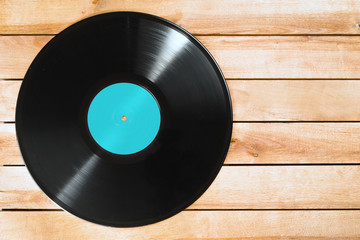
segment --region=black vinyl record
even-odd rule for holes
[[[115,12],[90,17],[69,27],[53,38],[39,53],[29,68],[21,87],[16,108],[16,130],[20,149],[26,165],[33,178],[47,196],[65,210],[85,220],[109,226],[130,227],[148,224],[163,220],[185,209],[201,196],[214,180],[224,161],[229,146],[232,129],[232,113],[231,102],[225,79],[215,61],[201,43],[184,29],[164,19],[146,14],[130,12]],[[159,127],[146,146],[132,152],[112,151],[99,144],[89,126],[89,114],[92,102],[100,92],[108,87],[122,82],[143,89],[155,100],[159,109]],[[144,125],[153,123],[130,102],[123,105],[135,116],[143,116],[138,121],[144,130],[138,131],[139,136],[151,128]],[[129,93],[131,99],[138,101],[144,110],[148,110],[149,101],[145,102]],[[104,135],[104,143],[111,138],[116,139],[118,134],[110,132]],[[101,111],[107,107],[103,105],[94,117],[102,117]],[[126,122],[126,115],[113,126]],[[122,96],[128,91],[124,87]],[[110,101],[108,105],[117,105]]]

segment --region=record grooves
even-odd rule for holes
[[[218,65],[202,44],[184,29],[164,19],[147,14],[131,12],[114,12],[87,18],[67,28],[52,39],[37,55],[27,72],[19,93],[16,112],[16,129],[19,145],[26,165],[33,178],[48,197],[65,210],[83,219],[100,224],[119,227],[131,227],[149,224],[163,220],[185,209],[200,197],[214,180],[223,163],[230,143],[232,127],[232,111],[230,97],[225,80]]]

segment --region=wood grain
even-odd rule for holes
[[[15,165],[24,164],[17,141],[16,136],[15,128],[15,124],[0,124],[0,165]]]
[[[360,81],[354,80],[254,80],[227,80],[233,104],[233,114],[234,121],[360,121],[360,105],[355,103],[360,102]],[[15,109],[16,99],[21,82],[19,81],[0,81],[0,101],[2,104],[0,107],[0,121],[15,121]]]
[[[360,123],[233,123],[233,129],[232,140],[225,164],[300,164],[337,163],[360,163]],[[24,165],[16,139],[14,124],[0,124],[0,165]]]
[[[198,38],[208,49],[213,55],[219,64],[226,78],[231,79],[235,78],[288,79],[309,79],[313,78],[322,79],[328,78],[333,79],[355,79],[360,78],[360,69],[357,64],[360,60],[360,41],[358,37],[354,36],[298,36],[294,37],[264,36],[199,36]],[[0,36],[0,78],[7,79],[16,79],[23,78],[32,60],[40,50],[53,36]]]
[[[292,78],[330,78],[334,79],[339,78],[360,78],[360,69],[356,64],[360,59],[360,38],[354,37],[312,37],[308,36],[288,37],[269,36],[265,37],[220,37],[204,36],[198,38],[211,52],[219,64],[226,78],[283,78],[287,79]]]
[[[119,1],[103,0],[83,0],[74,2],[70,0],[60,1],[53,0],[42,2],[33,0],[25,1],[8,0],[0,2],[0,34],[42,34],[57,33],[69,25],[86,17],[101,13],[113,11],[138,11],[161,16],[182,26],[194,34],[359,34],[359,29],[355,26],[360,20],[359,14],[360,3],[355,0],[332,1],[328,0],[314,0],[310,3],[300,0],[292,1],[286,0],[264,1],[224,0],[220,1],[212,0],[205,1],[199,0],[185,0],[181,1],[171,0],[164,1],[160,0],[152,1],[150,5],[147,0],[138,0],[134,1],[128,0]]]
[[[32,61],[38,53],[52,37],[46,36],[0,36],[0,79],[3,78],[14,78],[16,79],[23,78]]]
[[[289,164],[338,163],[360,163],[360,123],[233,123],[233,129],[232,140],[226,160],[226,164]]]
[[[17,97],[21,85],[21,81],[4,81],[0,80],[0,122],[7,121],[14,121],[15,119],[15,112]]]
[[[356,121],[360,120],[360,105],[355,103],[360,102],[360,97],[359,93],[360,87],[360,81],[354,80],[321,80],[280,80],[276,81],[264,80],[259,80],[255,81],[251,80],[229,80],[228,83],[233,104],[234,121]]]
[[[192,209],[349,209],[360,208],[360,166],[350,166],[224,166],[215,180],[210,187],[198,201],[188,208]],[[25,167],[0,167],[0,208],[7,209],[57,209],[58,207],[48,200],[46,196],[42,193],[30,176]]]
[[[151,239],[164,240],[173,239],[184,240],[217,239],[224,240],[247,239],[251,240],[300,239],[333,239],[342,240],[359,239],[360,235],[359,223],[360,219],[360,211],[186,211],[166,220],[156,224],[135,228],[112,228],[102,226],[81,220],[64,212],[0,212],[0,230],[3,240],[23,239],[32,240],[65,239],[129,239],[136,240]]]
[[[195,35],[209,50],[220,66],[228,82],[233,102],[234,121],[232,140],[226,162],[215,181],[201,198],[186,210],[164,221],[145,227],[122,229],[106,227],[86,222],[62,211],[41,192],[24,166],[0,166],[0,239],[145,239],[212,239],[360,239],[360,165],[311,165],[316,164],[360,164],[360,121],[360,112],[359,102],[360,78],[360,0],[335,0],[256,0],[252,1],[238,0],[155,0],[150,2],[143,0],[93,0],[65,1],[6,0],[0,2],[0,78],[13,81],[0,81],[0,165],[23,165],[16,140],[14,124],[2,124],[6,121],[14,121],[16,99],[21,82],[26,72],[31,62],[43,46],[57,33],[77,21],[96,14],[113,11],[139,11],[161,16],[180,25]],[[273,166],[252,164],[288,164]],[[30,34],[48,34],[48,36],[36,36]],[[309,123],[300,121],[324,121]],[[335,123],[325,121],[349,121]]]

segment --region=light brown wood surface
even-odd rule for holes
[[[46,1],[9,0],[0,2],[0,34],[52,34],[57,33],[73,23],[91,15],[112,11],[138,11],[157,15],[168,19],[184,27],[194,34],[359,34],[359,29],[356,24],[360,22],[360,3],[356,0],[344,0],[340,1],[324,0],[312,0],[311,2],[299,0],[259,0],[255,1],[237,0],[209,0],[205,1],[199,0],[155,0],[150,3],[145,0],[138,0],[134,1],[128,0],[119,1],[105,0],[84,0],[76,1],[66,0],[60,1],[54,0]]]
[[[360,123],[233,123],[233,129],[232,140],[225,164],[308,164],[331,163],[360,163]],[[0,124],[0,165],[23,165],[24,163],[19,150],[15,132],[15,124]]]
[[[360,101],[359,88],[360,90],[360,81],[354,80],[270,80],[229,80],[228,83],[233,104],[234,121],[356,121],[360,120],[360,104],[354,104]]]
[[[233,130],[232,140],[225,164],[321,164],[339,163],[360,163],[360,123],[233,123]]]
[[[210,187],[199,200],[189,207],[192,209],[360,209],[360,166],[353,166],[348,166],[224,166],[215,180]],[[28,173],[25,167],[0,167],[0,208],[5,209],[56,209],[59,207],[52,203],[40,190]]]
[[[0,240],[27,239],[157,239],[176,240],[195,239],[212,240],[221,239],[360,239],[360,0],[315,0],[311,1],[295,0],[157,0],[153,1],[137,0],[98,0],[62,1],[6,0],[0,2]],[[225,164],[216,179],[204,195],[186,210],[164,221],[144,227],[124,229],[106,227],[83,221],[61,210],[42,193],[26,169],[18,148],[15,133],[15,107],[20,84],[31,62],[44,45],[59,32],[73,23],[89,16],[110,11],[138,11],[158,15],[181,25],[197,37],[212,54],[220,66],[227,80],[233,103],[234,120],[232,140]]]
[[[227,80],[233,104],[233,115],[234,121],[360,121],[360,104],[354,104],[360,102],[360,81],[354,80],[253,80]],[[0,101],[1,105],[0,110],[0,121],[15,121],[15,108],[17,96],[21,83],[20,81],[0,81]]]
[[[198,36],[197,38],[205,45],[219,64],[226,78],[230,79],[265,78],[278,79],[303,78],[313,78],[322,79],[326,78],[337,79],[355,79],[360,78],[360,68],[357,66],[360,61],[360,41],[358,37],[354,36],[249,36]],[[40,50],[53,36],[0,36],[0,79],[16,79],[23,78],[29,66],[33,59]]]
[[[252,240],[301,239],[312,240],[325,239],[348,240],[359,239],[360,231],[359,225],[360,217],[360,211],[353,211],[184,211],[169,219],[156,224],[135,228],[122,229],[100,226],[76,218],[65,212],[0,212],[0,229],[3,239],[18,239],[37,240],[60,239],[86,239],[103,240],[122,239],[141,240],[145,239],[160,240],[176,239],[180,240],[208,240],[219,239],[224,240],[247,239]]]
[[[21,85],[21,81],[4,81],[0,80],[0,122],[13,121],[15,121],[15,112],[17,97]]]

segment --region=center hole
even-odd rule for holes
[[[122,116],[121,120],[122,118],[122,121],[126,121],[127,119],[127,117],[126,116]]]

